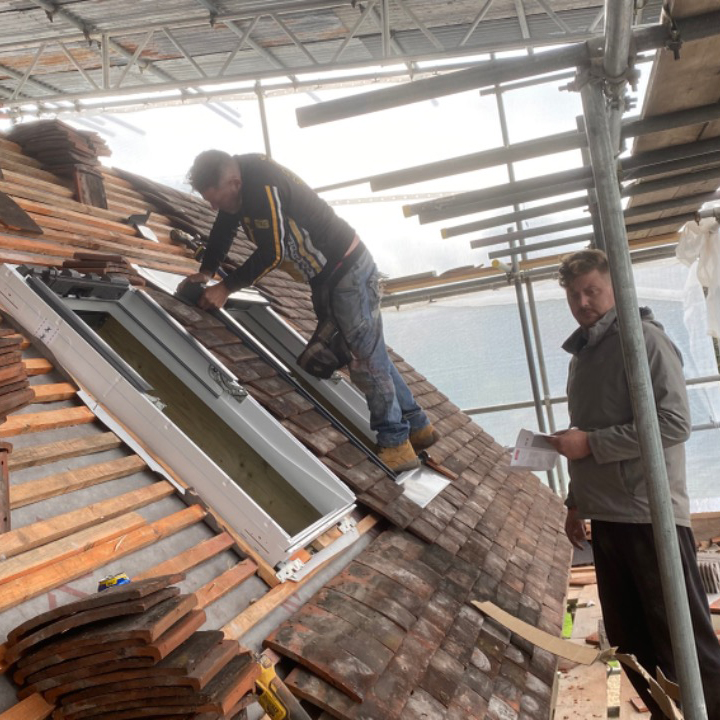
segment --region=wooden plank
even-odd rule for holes
[[[0,612],[76,579],[103,566],[113,563],[125,556],[154,543],[202,520],[207,513],[200,505],[194,505],[128,533],[121,542],[113,540],[99,545],[78,555],[32,573],[18,580],[11,581],[5,585],[3,594],[0,598]]]
[[[7,168],[24,174],[30,177],[39,179],[47,183],[58,184],[59,180],[57,176],[45,170],[28,165],[25,161],[27,156],[23,156],[22,160],[16,160],[3,157],[3,172]]]
[[[33,385],[32,389],[35,395],[33,403],[46,403],[66,400],[71,399],[76,395],[77,389],[72,383],[52,383],[52,384]]]
[[[233,546],[233,538],[227,533],[223,532],[165,561],[158,564],[139,574],[133,576],[134,581],[157,576],[180,572],[185,572],[212,557]]]
[[[257,566],[251,560],[246,559],[227,570],[197,590],[195,594],[198,599],[198,607],[204,609],[224,595],[239,585],[251,576],[257,571]]]
[[[4,712],[0,714],[0,720],[43,720],[48,717],[53,711],[55,706],[47,702],[38,692],[23,700]]]
[[[89,423],[95,420],[93,412],[84,406],[60,409],[35,413],[23,413],[10,416],[0,427],[0,437],[9,437],[29,433],[38,432]]]
[[[620,720],[647,720],[650,716],[649,710],[642,712],[636,709],[632,701],[633,698],[639,698],[637,692],[628,679],[624,669],[621,673],[620,684],[620,712],[619,716]]]
[[[0,443],[0,539],[10,531],[11,527],[11,512],[9,494],[9,484],[8,457],[9,453],[12,449],[12,445],[8,443]]]
[[[182,268],[186,271],[192,268],[197,269],[197,262],[183,255],[164,251],[159,247],[174,247],[167,245],[154,244],[154,249],[135,246],[122,241],[97,238],[91,234],[73,233],[44,227],[42,239],[33,239],[17,240],[23,237],[8,231],[0,232],[0,247],[62,256],[63,260],[73,256],[76,251],[81,250],[119,254],[141,260],[143,265],[153,261],[172,267]]]
[[[298,582],[287,581],[275,586],[258,600],[240,613],[221,628],[226,637],[239,639],[262,619],[283,603],[330,562],[331,558],[317,567]],[[357,525],[357,534],[362,535],[372,529],[378,521],[378,517],[374,515],[366,515]]]
[[[122,446],[122,442],[112,431],[89,436],[22,448],[13,453],[9,459],[9,469],[13,472],[23,469],[70,458],[102,452]]]
[[[23,360],[23,364],[25,367],[25,371],[28,376],[35,376],[49,373],[54,369],[52,364],[46,358],[28,358]]]
[[[583,587],[578,600],[578,605],[575,611],[571,640],[585,645],[585,638],[594,633],[597,638],[598,628],[598,623],[602,616],[597,590],[597,585],[588,585]]]
[[[3,166],[3,177],[1,188],[6,192],[14,197],[23,196],[19,193],[18,188],[32,188],[42,197],[47,201],[50,198],[57,199],[55,198],[72,200],[74,193],[69,187],[59,183],[58,178],[44,179],[29,176],[23,172],[24,168],[12,168]]]
[[[136,237],[135,229],[131,226],[121,222],[117,215],[113,219],[98,217],[83,211],[66,209],[53,203],[38,202],[22,198],[18,198],[16,202],[23,210],[29,213],[35,213],[42,216],[50,216],[58,218],[87,227],[92,227],[132,237]],[[79,202],[80,207],[87,208],[92,206]]]
[[[0,248],[22,252],[43,255],[60,258],[70,258],[74,255],[71,247],[59,244],[44,236],[40,237],[26,237],[20,236],[10,231],[2,231],[0,234]]]
[[[64,258],[60,256],[53,256],[37,255],[29,253],[20,252],[16,252],[12,249],[2,248],[2,233],[0,233],[0,262],[20,265],[24,264],[50,266],[55,266],[59,265],[63,262]]]
[[[559,685],[555,713],[555,718],[572,718],[572,720],[607,720],[607,690],[606,667],[603,663],[595,663],[589,666],[577,665],[565,673],[561,673],[558,680]]]
[[[141,471],[147,467],[145,461],[136,455],[129,456],[68,471],[18,485],[11,486],[10,491],[11,508],[17,508],[53,497],[130,475]]]
[[[0,585],[21,576],[77,554],[98,544],[118,537],[147,524],[144,518],[137,513],[131,512],[101,523],[45,545],[28,551],[0,562]]]
[[[0,555],[9,558],[80,531],[84,529],[155,502],[174,493],[175,489],[165,481],[159,481],[147,486],[44,520],[8,532],[0,536]],[[154,573],[157,575],[166,573]]]

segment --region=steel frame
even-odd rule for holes
[[[420,66],[457,57],[466,66],[477,61],[473,56],[495,50],[580,41],[596,35],[602,8],[592,23],[581,26],[572,21],[573,9],[559,15],[546,1],[533,6],[531,17],[521,0],[516,0],[518,40],[496,41],[488,15],[494,0],[487,0],[462,34],[459,24],[452,35],[438,32],[444,24],[423,15],[424,4],[408,0],[372,0],[355,8],[358,17],[352,26],[337,29],[332,38],[301,36],[296,26],[307,16],[326,14],[337,23],[336,12],[348,12],[347,3],[340,0],[316,0],[310,3],[270,2],[244,6],[243,11],[225,12],[212,0],[195,0],[183,17],[161,12],[148,20],[147,13],[125,13],[122,18],[91,21],[83,15],[83,2],[69,6],[50,0],[31,0],[49,19],[46,33],[33,24],[30,31],[9,40],[0,36],[0,108],[7,118],[51,114],[71,108],[74,112],[91,111],[113,107],[127,109],[171,102],[203,102],[237,93],[253,93],[256,84],[272,80],[271,87],[300,88],[306,81],[318,86],[337,82],[336,71],[347,70],[349,79],[367,77],[366,69],[381,66],[383,71],[415,77],[434,68]],[[279,40],[270,43],[254,38],[271,30]],[[543,15],[551,23],[536,21]],[[23,7],[13,13],[31,12]],[[58,58],[67,62],[58,68]]]

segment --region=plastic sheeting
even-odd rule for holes
[[[715,218],[705,218],[698,222],[692,221],[687,223],[681,234],[676,250],[676,255],[681,262],[691,267],[695,264],[697,269],[696,276],[700,285],[706,289],[707,321],[707,333],[720,340],[720,226]]]

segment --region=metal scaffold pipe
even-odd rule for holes
[[[625,109],[624,89],[626,84],[629,66],[629,59],[630,41],[632,37],[632,25],[634,9],[634,3],[627,0],[605,0],[605,50],[603,60],[607,95],[610,99],[610,110],[608,119],[612,145],[615,152],[619,153],[621,122],[622,115]]]
[[[707,720],[688,600],[686,593],[662,444],[629,253],[616,170],[615,155],[617,148],[612,145],[602,86],[594,81],[582,86],[581,93],[599,209],[609,259],[627,378],[630,391],[641,457],[644,466],[659,567],[685,717],[689,720]]]
[[[488,61],[469,69],[419,80],[395,87],[355,95],[299,108],[296,112],[298,123],[301,127],[332,121],[446,96],[460,92],[488,87],[496,84],[545,74],[589,63],[592,41],[556,49],[525,58],[505,58]],[[680,36],[687,42],[711,36],[720,33],[720,12],[716,11],[687,18],[678,18],[675,23]],[[662,47],[672,38],[669,25],[663,24],[638,30],[632,34],[637,53]]]

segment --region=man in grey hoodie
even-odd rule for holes
[[[567,388],[570,428],[550,440],[558,451],[567,458],[570,475],[565,531],[571,543],[581,549],[586,538],[584,520],[592,520],[592,542],[598,588],[608,641],[622,652],[632,653],[654,678],[658,666],[669,679],[677,680],[652,531],[650,509],[620,342],[613,290],[606,256],[600,250],[585,250],[565,257],[560,267],[560,285],[565,288],[570,309],[580,326],[562,346],[571,356]],[[691,420],[680,353],[646,307],[640,311],[668,477],[709,719],[720,720],[720,645],[712,627],[707,600],[697,568],[686,485],[684,443],[690,435]],[[664,717],[640,675],[631,671],[627,674],[656,720]]]

